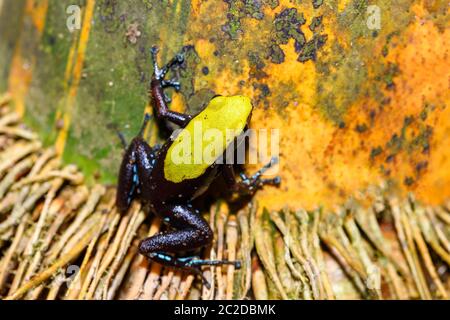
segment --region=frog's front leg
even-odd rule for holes
[[[231,264],[240,269],[240,261],[212,260],[202,260],[195,256],[189,257],[177,257],[176,254],[197,249],[210,244],[213,238],[213,232],[205,219],[193,209],[187,206],[181,205],[167,205],[159,210],[158,215],[164,217],[164,221],[171,227],[175,229],[167,232],[157,234],[142,241],[139,246],[139,252],[147,257],[164,265],[177,268],[185,269],[201,275],[199,268],[205,265],[216,265]]]
[[[167,120],[182,127],[186,126],[188,122],[192,119],[192,116],[169,110],[167,103],[169,102],[167,97],[164,92],[164,89],[168,87],[173,87],[178,91],[180,88],[180,83],[174,79],[166,80],[164,79],[168,71],[175,66],[180,64],[184,61],[184,57],[182,53],[177,54],[174,58],[167,63],[164,67],[160,68],[157,63],[157,58],[156,56],[158,51],[156,47],[152,47],[151,51],[154,67],[154,71],[150,86],[150,95],[155,104],[155,110],[158,118]]]
[[[260,188],[265,185],[273,185],[278,186],[281,182],[281,178],[278,176],[269,179],[265,179],[261,178],[264,172],[277,162],[277,158],[272,158],[270,162],[265,165],[253,175],[249,177],[244,173],[240,173],[241,181],[237,181],[234,173],[233,165],[227,164],[223,165],[223,175],[226,182],[232,191],[236,192],[240,195],[245,196],[252,195]]]

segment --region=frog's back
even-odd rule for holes
[[[178,182],[171,181],[165,176],[164,167],[164,160],[167,156],[167,152],[174,141],[170,141],[164,145],[158,153],[156,162],[151,174],[149,183],[146,186],[145,190],[142,190],[144,199],[146,199],[157,208],[160,205],[164,205],[168,203],[177,203],[188,202],[203,193],[211,183],[217,175],[218,171],[218,166],[214,164],[210,166],[200,175],[189,179],[185,179]]]
[[[236,137],[242,133],[246,125],[252,110],[252,106],[249,98],[241,95],[227,97],[223,96],[218,96],[212,99],[206,108],[191,120],[185,128],[180,132],[171,145],[164,160],[164,174],[167,180],[177,183],[187,179],[194,179],[202,175],[210,165],[216,162],[219,157],[221,157],[228,146]]]
[[[252,110],[250,99],[244,96],[234,96],[228,97],[218,96],[213,98],[206,108],[192,119],[180,132],[163,146],[158,154],[156,164],[151,176],[150,185],[152,189],[148,195],[154,202],[181,200],[190,200],[205,191],[216,175],[218,167],[216,163],[217,159],[222,156],[229,145],[244,130]]]

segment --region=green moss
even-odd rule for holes
[[[189,113],[196,113],[200,111],[201,105],[197,102],[192,101],[192,99],[197,99],[194,86],[194,79],[195,81],[197,67],[201,62],[198,54],[193,46],[185,46],[184,51],[185,61],[181,69],[179,69],[180,81],[182,84],[181,88],[181,92],[186,98],[188,105]]]
[[[399,133],[394,133],[391,138],[386,144],[386,149],[389,154],[385,161],[388,163],[392,162],[396,155],[403,153],[409,155],[413,161],[421,154],[427,155],[429,153],[430,143],[433,133],[433,129],[432,127],[421,122],[417,122],[413,116],[408,116],[404,118],[404,123]],[[414,166],[418,176],[427,165],[426,161],[422,161]],[[419,131],[417,135],[408,134],[412,127],[413,123],[416,131],[417,127]]]
[[[146,9],[149,10],[153,9],[154,3],[154,1],[150,0],[142,0],[143,3]]]
[[[409,159],[409,161],[411,168],[415,173],[415,177],[404,177],[404,185],[410,186],[414,184],[416,180],[420,178],[423,172],[428,167],[428,160],[424,160],[423,158],[429,155],[430,143],[433,133],[433,128],[430,126],[424,123],[420,116],[418,117],[410,115],[404,118],[403,125],[399,132],[394,133],[386,144],[385,149],[388,155],[385,160],[385,171],[390,172],[389,166],[393,163],[396,157],[401,154],[403,158]],[[374,151],[372,150],[371,159],[372,155]]]
[[[268,55],[273,63],[279,64],[283,62],[284,62],[285,55],[280,46],[275,42],[270,45],[268,51]]]
[[[318,106],[325,117],[338,126],[341,123],[345,120],[345,115],[347,110],[354,100],[362,94],[363,85],[367,78],[367,69],[362,67],[363,63],[361,55],[357,52],[348,52],[341,46],[335,42],[331,46],[332,55],[328,58],[316,60],[316,68],[320,74],[319,81],[317,85],[318,99]],[[304,54],[307,56],[308,51]]]
[[[208,87],[194,88],[195,78],[200,76],[196,74],[196,70],[200,70],[204,76],[204,67],[200,68],[198,67],[201,62],[201,59],[193,46],[185,46],[185,62],[183,67],[179,70],[181,86],[181,92],[185,98],[187,103],[186,112],[190,114],[196,114],[203,110],[204,107],[208,104],[212,97],[216,95],[216,93]],[[208,73],[214,73],[217,71],[208,69]]]
[[[129,142],[136,134],[141,124],[145,106],[148,104],[148,85],[153,70],[149,52],[151,46],[159,41],[159,35],[165,31],[168,35],[159,53],[159,63],[164,64],[185,45],[183,38],[189,18],[190,2],[181,1],[181,15],[175,12],[175,7],[157,2],[153,2],[153,10],[149,11],[144,2],[105,2],[101,3],[95,12],[94,19],[97,23],[93,24],[87,48],[82,78],[80,84],[64,155],[65,161],[77,163],[88,177],[95,177],[103,182],[110,183],[115,182],[122,153],[122,148],[114,128],[122,132]],[[138,23],[142,34],[134,45],[129,45],[125,40],[125,34],[130,23]],[[193,89],[189,86],[190,82],[183,80],[182,92],[188,96]],[[195,76],[188,71],[182,75],[191,79]],[[188,53],[189,64],[195,56]],[[168,26],[165,20],[175,21]],[[150,126],[154,126],[156,122],[152,121]],[[109,18],[102,21],[105,16]],[[83,121],[89,118],[89,122]]]
[[[280,45],[288,43],[290,39],[293,39],[296,52],[300,52],[302,49],[306,41],[303,33],[300,28],[306,21],[302,13],[299,13],[296,8],[286,8],[278,14],[276,14],[273,23],[273,27],[270,38],[271,39],[268,51],[267,57],[269,57],[273,63],[277,63],[278,64],[284,62],[285,53],[281,50]]]
[[[403,133],[400,137],[398,134],[394,133],[391,137],[391,139],[386,143],[386,147],[390,150],[391,154],[394,155],[398,153],[403,147],[405,138]]]
[[[230,38],[234,40],[238,38],[239,34],[243,32],[241,24],[241,20],[246,17],[251,18],[258,20],[263,19],[264,15],[264,6],[268,6],[272,9],[276,8],[279,4],[279,0],[252,1],[254,0],[224,0],[228,5],[227,19],[227,23],[222,26],[222,30],[229,35]]]
[[[323,16],[317,16],[319,17],[314,17],[311,22],[309,26],[309,29],[314,32],[322,26],[322,22]]]
[[[266,64],[265,64],[263,59],[260,57],[259,53],[254,51],[250,51],[248,54],[248,59],[250,67],[250,77],[256,79],[256,80],[260,80],[267,77],[267,73],[262,70],[265,68]]]
[[[311,60],[315,61],[317,56],[317,51],[325,45],[327,39],[327,35],[314,35],[312,39],[306,43],[300,51],[298,57],[298,61],[303,62],[307,62],[305,61]]]
[[[362,133],[366,132],[368,128],[366,124],[364,123],[360,124],[357,124],[355,128],[355,129],[358,133]]]
[[[410,186],[414,184],[415,181],[414,178],[413,178],[409,176],[407,177],[405,177],[404,182],[404,183],[406,186]]]
[[[323,0],[312,0],[312,2],[314,9],[318,9],[323,3]]]
[[[421,111],[420,115],[420,119],[423,121],[425,121],[427,119],[428,115],[428,110],[425,110],[425,109]]]
[[[338,126],[345,118],[348,110],[356,101],[369,97],[377,103],[381,113],[385,104],[390,102],[385,96],[384,88],[394,89],[395,77],[401,72],[395,64],[390,64],[384,59],[395,36],[400,34],[413,19],[413,13],[409,8],[412,2],[405,0],[399,0],[394,3],[386,0],[376,2],[382,12],[382,28],[378,30],[371,30],[367,25],[367,1],[353,0],[348,3],[343,11],[339,10],[336,2],[327,2],[327,6],[320,7],[324,16],[337,15],[337,23],[331,27],[341,36],[333,39],[332,43],[326,42],[321,51],[325,53],[319,56],[314,54],[314,50],[318,41],[309,40],[304,51],[304,58],[315,58],[315,64],[319,77],[317,88],[317,106],[325,117]],[[316,38],[319,28],[314,33]]]
[[[400,71],[399,70],[398,65],[392,63],[388,63],[385,68],[384,75],[384,80],[387,89],[392,90],[394,87],[394,78],[399,75]]]
[[[266,98],[271,95],[271,92],[269,86],[267,85],[268,84],[255,82],[254,84],[253,82],[253,87],[255,90],[256,94],[253,98],[254,101],[259,104],[263,104],[265,108],[268,108],[269,104]]]
[[[103,27],[105,32],[112,33],[118,31],[122,27],[125,20],[125,16],[119,17],[119,0],[102,0],[98,5],[99,21]]]
[[[65,18],[61,17],[61,13],[65,13],[66,8],[70,4],[82,5],[82,1],[50,1],[49,4],[45,26],[39,45],[34,53],[37,61],[33,71],[33,76],[27,99],[26,116],[26,120],[29,125],[40,134],[41,139],[47,145],[53,145],[57,136],[57,131],[55,125],[57,110],[64,110],[66,103],[66,99],[70,83],[65,83],[64,79],[70,51],[72,44],[77,41],[81,31],[77,30],[71,33],[67,28]]]
[[[419,134],[415,137],[412,140],[410,144],[410,150],[408,151],[412,152],[417,149],[421,150],[423,152],[428,152],[428,151],[430,147],[430,140],[432,136],[433,132],[433,128],[432,127],[427,125],[427,126],[421,128]]]
[[[385,58],[388,55],[389,51],[389,47],[391,42],[394,37],[395,36],[399,34],[398,30],[387,35],[385,43],[382,49],[382,54]]]
[[[382,150],[381,146],[377,146],[376,148],[372,148],[370,155],[370,158],[372,161],[378,156],[382,153],[383,149]]]
[[[423,121],[425,121],[428,117],[429,112],[431,112],[436,109],[436,106],[434,104],[430,104],[426,102],[425,102],[420,113],[419,118]]]

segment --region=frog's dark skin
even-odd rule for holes
[[[211,265],[232,264],[239,268],[240,261],[212,260],[202,260],[195,256],[179,257],[180,253],[188,252],[210,244],[213,238],[213,233],[207,222],[198,211],[192,207],[191,201],[204,192],[217,176],[222,175],[230,189],[240,195],[252,195],[257,189],[265,184],[279,185],[280,181],[279,177],[272,179],[261,179],[261,173],[271,165],[269,164],[250,177],[241,174],[242,181],[236,181],[232,165],[214,163],[199,177],[175,183],[167,180],[164,175],[164,160],[168,150],[173,142],[172,137],[161,147],[150,147],[143,138],[142,134],[149,119],[146,115],[141,131],[131,142],[127,148],[120,169],[116,203],[119,211],[126,212],[133,198],[139,195],[140,199],[148,203],[150,210],[158,216],[172,229],[164,233],[160,233],[142,241],[139,246],[139,252],[147,257],[164,265],[189,270],[201,275],[199,268],[203,265]],[[183,56],[179,53],[164,67],[160,69],[156,61],[157,48],[152,48],[152,55],[154,62],[154,71],[150,86],[150,97],[154,105],[155,115],[160,119],[169,121],[183,128],[189,123],[193,116],[172,111],[168,109],[164,88],[173,87],[178,90],[180,84],[173,80],[163,80],[169,69],[183,62]]]

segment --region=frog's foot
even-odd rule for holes
[[[229,265],[233,265],[236,269],[240,269],[241,267],[241,262],[237,260],[236,261],[220,260],[210,260],[200,259],[197,257],[190,257],[186,258],[183,259],[186,259],[186,265],[185,269],[191,270],[201,276],[203,284],[209,289],[211,287],[209,282],[204,276],[200,269],[201,266],[214,266]]]
[[[237,269],[241,268],[241,261],[215,260],[209,260],[201,259],[197,256],[181,257],[175,257],[169,254],[161,252],[153,252],[146,255],[152,260],[167,266],[182,269],[194,273],[198,275],[202,278],[203,283],[209,290],[210,284],[201,271],[201,266],[210,266],[233,265]]]
[[[261,179],[262,175],[271,167],[278,162],[278,158],[272,157],[269,163],[265,165],[253,175],[249,177],[244,173],[240,173],[240,178],[241,176],[242,181],[237,184],[236,185],[237,192],[244,195],[251,195],[255,193],[257,189],[261,188],[265,185],[270,185],[279,186],[281,182],[281,177],[277,176],[273,178],[267,179]]]
[[[172,87],[177,91],[179,91],[181,86],[179,81],[176,81],[176,79],[172,79],[168,80],[162,80],[161,83],[162,87],[165,88]]]
[[[241,267],[241,262],[238,260],[234,261],[224,260],[213,260],[201,259],[196,256],[191,257],[179,258],[177,259],[182,260],[185,262],[185,266],[188,267],[192,267],[211,266],[230,265],[234,265],[236,269],[240,269]]]
[[[200,270],[201,266],[208,265],[214,266],[218,265],[231,264],[238,268],[240,267],[240,262],[236,261],[208,260],[203,260],[196,257],[177,257],[178,252],[187,252],[199,249],[211,243],[213,237],[213,233],[207,221],[194,209],[188,205],[166,205],[158,210],[158,215],[162,217],[166,223],[172,226],[172,230],[157,234],[142,241],[139,246],[139,252],[152,260],[167,266],[186,270],[201,274]]]
[[[175,55],[166,65],[161,68],[158,66],[157,59],[158,48],[154,45],[151,49],[151,54],[153,62],[154,70],[154,77],[162,82],[163,87],[167,87],[171,86],[178,90],[179,90],[179,83],[173,79],[169,80],[164,80],[165,76],[166,76],[167,72],[175,66],[178,66],[182,64],[184,60],[184,54],[181,52]]]

